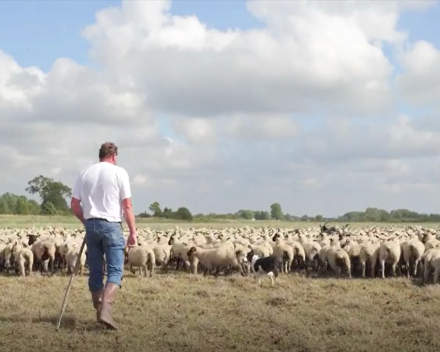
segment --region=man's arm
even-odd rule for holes
[[[80,200],[74,197],[72,197],[71,203],[71,207],[74,214],[83,224],[85,223],[85,219],[84,218],[83,213],[80,202],[81,202]]]
[[[131,197],[131,190],[129,178],[128,173],[124,171],[123,175],[121,189],[121,197],[123,205],[123,209],[124,217],[130,230],[130,234],[135,235],[137,234],[136,231],[135,219],[133,211],[133,207]]]
[[[75,216],[84,224],[85,222],[81,205],[81,177],[78,177],[78,178],[73,188],[72,194],[71,205],[72,210]]]
[[[135,220],[131,198],[127,198],[123,200],[123,205],[124,217],[128,225],[130,232],[130,234],[136,234],[136,229]]]

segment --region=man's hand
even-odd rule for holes
[[[127,247],[129,248],[133,247],[137,245],[137,232],[131,232],[127,239]]]

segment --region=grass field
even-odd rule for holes
[[[87,286],[87,276],[77,277],[69,297],[68,305],[60,331],[55,332],[55,326],[68,278],[63,276],[43,277],[37,274],[32,277],[0,276],[0,299],[2,310],[0,317],[0,352],[33,351],[45,352],[68,351],[118,351],[187,352],[270,351],[303,352],[362,351],[395,352],[440,351],[439,318],[440,312],[440,286],[421,287],[407,279],[341,279],[307,278],[293,274],[280,276],[278,288],[271,288],[267,279],[260,289],[253,278],[236,276],[217,278],[170,272],[166,274],[158,273],[152,278],[142,278],[127,272],[114,307],[114,317],[121,329],[116,332],[109,332],[97,325]],[[24,227],[48,225],[67,227],[79,227],[74,218],[20,217],[0,217],[3,227]],[[222,224],[184,224],[143,222],[138,225],[157,228],[198,226],[260,226],[255,222],[246,222]],[[289,227],[309,226],[313,224],[266,222],[266,226]]]
[[[171,229],[177,226],[181,228],[199,228],[203,227],[210,228],[237,227],[242,227],[246,226],[255,227],[264,227],[262,226],[285,228],[291,228],[318,227],[320,223],[316,222],[299,222],[277,221],[248,221],[244,220],[212,221],[208,223],[204,222],[190,222],[184,223],[176,221],[164,219],[154,219],[136,218],[137,227],[148,227],[156,229]],[[79,228],[82,226],[74,216],[29,216],[7,215],[0,215],[0,228],[23,228],[40,227],[49,225],[54,227],[73,228]],[[381,223],[361,222],[359,223],[350,223],[350,227],[369,227],[373,225],[384,227],[393,225],[402,226],[410,225],[410,223]],[[419,223],[426,227],[439,227],[440,223]],[[336,223],[330,223],[333,225]]]
[[[68,281],[67,277],[34,277],[28,278],[0,277],[0,300],[2,308],[0,319],[0,348],[1,352],[30,351],[48,352],[59,351],[155,351],[159,352],[212,351],[284,351],[288,352],[303,351],[317,352],[346,351],[409,351],[440,351],[440,345],[438,317],[440,313],[440,289],[436,287],[421,288],[403,279],[373,280],[313,279],[292,276],[280,278],[280,286],[272,290],[266,281],[260,289],[251,277],[206,278],[183,274],[168,274],[146,279],[127,274],[114,308],[114,317],[121,327],[118,332],[107,332],[94,322],[95,316],[87,289],[87,278],[75,278],[61,330],[55,333],[58,310]]]

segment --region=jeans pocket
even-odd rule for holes
[[[107,223],[101,227],[101,236],[104,246],[109,247],[113,249],[125,249],[125,241],[123,233],[121,229],[120,224],[116,223]]]

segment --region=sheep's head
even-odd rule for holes
[[[195,246],[192,246],[187,253],[187,256],[190,257],[195,253],[197,252],[197,250]]]
[[[277,233],[273,236],[272,241],[276,242],[279,237],[280,239],[281,235],[278,233]]]
[[[246,254],[246,253],[241,250],[237,250],[235,253],[237,259],[239,263],[244,263],[248,261]]]
[[[334,237],[332,237],[330,241],[330,245],[333,246],[337,246],[339,245],[339,241],[338,238]]]
[[[176,234],[175,234],[171,235],[171,236],[168,242],[168,245],[173,245],[175,242],[175,238]]]
[[[29,234],[27,235],[28,239],[28,245],[30,246],[37,241],[38,236],[33,234]]]
[[[304,243],[306,241],[306,237],[302,234],[299,234],[298,236],[299,242]]]

